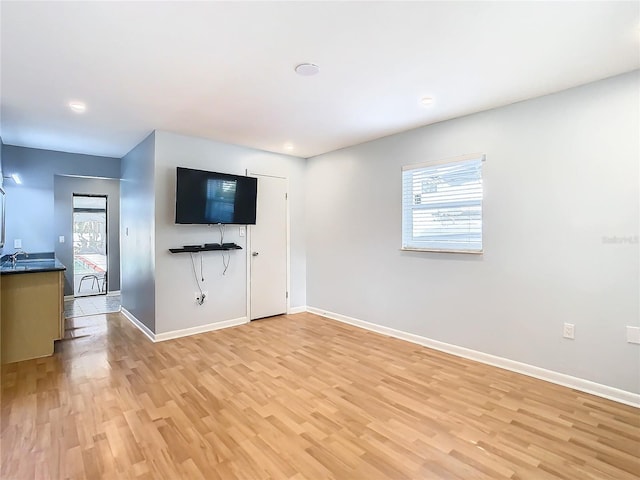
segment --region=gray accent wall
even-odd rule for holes
[[[94,177],[120,178],[120,159],[4,145],[2,149],[4,175],[19,173],[23,181],[23,185],[17,185],[10,179],[6,180],[4,186],[6,193],[6,246],[3,251],[9,253],[13,251],[14,239],[21,239],[23,249],[28,252],[54,252],[57,241],[56,227],[54,221],[54,175],[70,175]]]
[[[308,163],[306,205],[307,305],[326,311],[581,378],[634,393],[640,393],[640,346],[625,342],[625,326],[639,326],[639,189],[640,75],[637,71],[566,91],[398,134],[310,159]],[[401,166],[477,152],[487,154],[484,169],[484,255],[409,252],[401,251]],[[563,322],[575,324],[575,340],[563,339]]]
[[[2,141],[2,139],[0,136],[0,187],[3,186],[4,180],[3,167],[2,158],[2,154],[4,145]]]
[[[54,196],[55,202],[54,213],[55,237],[64,236],[65,242],[55,242],[55,256],[68,268],[65,272],[65,295],[74,295],[73,246],[73,194],[107,195],[107,203],[108,263],[107,270],[108,278],[107,287],[109,292],[120,290],[120,181],[116,179],[103,179],[54,175]]]
[[[4,180],[3,166],[2,159],[2,154],[4,145],[3,144],[1,136],[0,138],[0,188],[1,186],[4,190],[4,184],[3,186]],[[0,257],[4,250],[4,246],[0,246]],[[1,223],[2,222],[2,218],[0,216],[0,221]],[[4,227],[0,224],[0,229]],[[0,199],[1,202],[3,200],[1,199]]]
[[[2,159],[3,143],[1,137],[0,138],[0,186],[3,186],[3,182],[4,178],[3,179]],[[4,250],[3,246],[0,246],[0,256],[2,256]],[[1,336],[1,331],[2,329],[0,327],[0,347],[2,343]],[[1,290],[1,279],[2,275],[0,275],[0,292]],[[0,294],[0,311],[1,309],[1,303],[2,299]],[[0,230],[4,226],[0,224]],[[0,222],[2,222],[2,218],[0,216]],[[1,357],[1,350],[0,352],[0,359]],[[0,201],[2,201],[1,197]]]
[[[155,191],[154,174],[155,152],[155,133],[152,133],[122,159],[121,183],[120,187],[121,231],[120,257],[121,261],[121,305],[147,327],[153,333],[156,328],[155,246]]]

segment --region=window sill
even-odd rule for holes
[[[404,251],[420,252],[441,253],[456,253],[467,254],[482,255],[484,250],[471,250],[435,249],[427,248],[407,247],[403,247],[399,250]]]

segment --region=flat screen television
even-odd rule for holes
[[[257,179],[252,177],[234,175],[230,174],[177,167],[176,182],[176,207],[175,224],[236,224],[241,225],[256,224]]]

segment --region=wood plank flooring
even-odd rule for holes
[[[53,357],[2,366],[0,479],[223,479],[313,479],[538,479],[640,479],[640,411],[631,407],[352,327],[310,314],[276,317],[229,329],[155,344],[151,343],[120,314],[75,318],[75,327],[84,328],[88,336],[60,343]]]

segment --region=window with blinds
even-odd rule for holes
[[[403,166],[402,171],[402,207],[403,211],[402,232],[402,249],[415,250],[472,253],[482,253],[482,201],[483,197],[482,170],[484,155],[476,154],[434,162]]]

